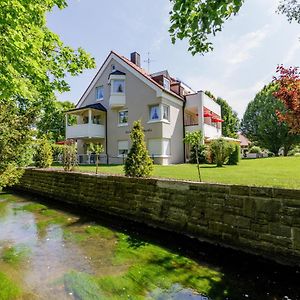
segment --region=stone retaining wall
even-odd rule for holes
[[[102,212],[180,233],[213,243],[264,256],[282,263],[300,266],[300,190],[295,190],[201,183],[194,182],[174,181],[159,179],[138,179],[119,176],[85,174],[81,173],[66,173],[58,171],[27,169],[16,189],[38,194],[56,200],[88,207]]]

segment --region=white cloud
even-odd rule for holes
[[[295,58],[300,56],[300,42],[298,39],[297,42],[296,40],[292,46],[291,46],[286,55],[285,54],[281,63],[284,65],[286,65],[290,64],[293,60],[294,62]]]
[[[227,56],[227,61],[229,64],[233,64],[233,65],[241,63],[251,58],[251,51],[256,48],[260,47],[263,42],[268,35],[270,31],[270,25],[266,24],[264,27],[258,30],[251,32],[248,33],[240,38],[235,42],[230,45],[229,46]]]

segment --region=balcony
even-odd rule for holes
[[[105,138],[105,127],[104,125],[96,124],[91,124],[87,123],[89,124],[79,124],[71,126],[67,126],[66,129],[66,138],[68,139],[87,138]]]
[[[188,132],[192,132],[201,130],[201,128],[199,124],[187,124],[189,125],[185,125],[185,131]]]
[[[93,138],[105,138],[106,130],[105,125],[106,113],[106,109],[101,103],[96,103],[81,107],[71,110],[66,113],[66,139]]]
[[[203,133],[205,138],[218,138],[222,136],[222,132],[220,128],[217,128],[214,126],[207,124],[204,123],[203,126],[203,131],[204,131]]]

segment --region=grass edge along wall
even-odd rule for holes
[[[254,187],[234,185],[214,184],[158,179],[146,179],[128,178],[121,176],[85,174],[81,173],[68,173],[50,170],[27,169],[15,189],[38,194],[54,200],[87,207],[101,212],[194,237],[198,239],[262,256],[281,263],[300,266],[300,190],[294,190],[274,188]]]

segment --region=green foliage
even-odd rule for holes
[[[224,121],[222,124],[222,135],[227,137],[236,138],[238,137],[237,131],[239,130],[240,122],[236,112],[232,110],[231,106],[223,99],[219,97],[218,97],[216,101],[221,107],[221,116]]]
[[[254,153],[258,154],[262,153],[262,151],[260,147],[258,146],[253,146],[249,149],[249,153]]]
[[[265,148],[277,155],[281,147],[284,147],[286,155],[293,145],[299,143],[300,137],[299,135],[294,135],[289,132],[289,128],[285,122],[280,122],[277,115],[277,111],[284,111],[284,104],[273,96],[273,94],[277,89],[277,85],[273,84],[270,84],[262,89],[248,105],[242,120],[241,127],[242,133],[253,142],[263,148]]]
[[[104,148],[102,144],[96,144],[90,143],[88,147],[88,151],[91,153],[94,153],[96,156],[96,174],[98,173],[99,159],[100,154],[104,152]]]
[[[99,300],[104,299],[102,293],[93,276],[83,273],[73,271],[63,276],[65,277],[64,278],[64,284],[67,291],[73,294],[76,299],[87,300]]]
[[[56,144],[52,144],[53,160],[54,161],[61,161],[62,157],[63,157],[64,149],[64,145]]]
[[[30,251],[25,245],[19,245],[15,246],[6,248],[5,247],[2,253],[1,259],[7,263],[15,266],[19,264],[29,255]]]
[[[2,91],[0,99],[11,99],[16,96],[25,99],[49,99],[53,96],[53,92],[56,90],[61,92],[68,91],[69,87],[65,80],[65,78],[68,73],[73,76],[81,73],[84,68],[93,68],[95,65],[94,60],[81,48],[75,50],[63,44],[58,35],[50,31],[47,25],[46,14],[56,7],[63,10],[67,5],[66,0],[49,0],[45,1],[27,0],[2,0],[0,3],[0,29],[1,33],[0,40],[1,47],[0,84]]]
[[[55,97],[55,91],[65,92],[70,88],[65,80],[66,75],[78,75],[86,68],[93,68],[95,64],[93,59],[82,49],[75,50],[63,44],[59,37],[47,28],[46,19],[47,13],[57,7],[61,9],[67,6],[66,0],[58,0],[37,1],[33,0],[1,0],[0,5],[0,43],[1,47],[0,56],[0,84],[1,88],[0,101],[0,188],[16,183],[22,172],[20,168],[29,164],[32,154],[32,125],[36,123],[41,109],[47,101],[52,101]]]
[[[230,165],[237,165],[239,163],[240,159],[240,157],[241,149],[239,144],[233,144],[232,147],[233,147],[233,151],[230,153],[227,164]]]
[[[234,150],[233,147],[233,145],[222,138],[218,138],[220,139],[215,140],[210,143],[210,151],[212,152],[213,158],[213,162],[216,163],[217,167],[222,167],[228,161],[229,157]]]
[[[294,0],[281,0],[279,5],[278,8],[278,12],[286,15],[289,22],[295,21],[298,23],[300,23],[300,6],[298,1]]]
[[[22,174],[23,172],[22,168],[31,162],[33,150],[31,145],[33,132],[31,128],[31,124],[34,120],[34,109],[31,105],[26,105],[20,98],[14,102],[6,101],[0,99],[0,189],[6,186],[10,186],[16,183]]]
[[[75,106],[74,104],[68,101],[61,102],[59,101],[47,101],[43,107],[41,115],[37,123],[38,137],[43,137],[41,136],[47,135],[47,137],[55,142],[65,140],[65,112],[69,110],[74,108]],[[69,115],[69,122],[71,126],[76,120]]]
[[[4,273],[0,272],[0,300],[10,300],[19,299],[19,297],[21,294],[21,290],[11,279],[7,277]]]
[[[171,0],[173,7],[170,16],[171,26],[169,30],[173,44],[178,39],[182,40],[182,39],[187,38],[189,42],[189,46],[188,50],[194,55],[197,53],[203,54],[213,50],[212,43],[207,39],[211,34],[215,36],[217,32],[222,30],[223,23],[229,18],[237,13],[241,7],[244,1],[242,0],[237,1],[235,0],[222,0],[216,1],[208,0],[204,1],[194,0],[185,1],[179,0]]]
[[[77,150],[74,141],[70,140],[69,140],[65,142],[64,147],[63,158],[63,162],[64,170],[67,171],[74,171],[74,170],[77,165]]]
[[[190,156],[189,164],[190,163],[194,164],[197,163],[197,155],[196,151],[198,150],[198,155],[199,163],[206,163],[207,161],[207,145],[203,144],[202,144],[198,146],[200,147],[191,147]]]
[[[192,150],[194,153],[197,165],[197,168],[199,180],[200,182],[202,181],[201,177],[200,166],[200,158],[199,154],[201,153],[199,149],[203,148],[203,137],[201,131],[194,131],[196,132],[191,132],[187,133],[184,139],[184,143],[190,145]]]
[[[132,144],[131,148],[125,161],[124,170],[126,176],[137,177],[147,177],[151,175],[153,170],[153,163],[150,157],[144,141],[144,135],[143,128],[140,121],[135,121],[133,125],[132,132],[131,130],[130,136]]]
[[[213,45],[209,38],[216,35],[220,31],[222,30],[224,22],[238,13],[245,0],[186,0],[170,0],[172,8],[170,15],[171,26],[169,30],[173,45],[176,41],[176,39],[182,40],[187,39],[189,43],[189,47],[188,50],[194,55],[197,53],[204,54],[213,50]],[[278,8],[278,12],[286,15],[289,21],[295,21],[300,23],[300,10],[297,0],[281,0]]]
[[[44,137],[36,142],[35,148],[34,159],[34,163],[36,167],[41,168],[47,168],[51,166],[53,161],[53,155],[51,143]]]

